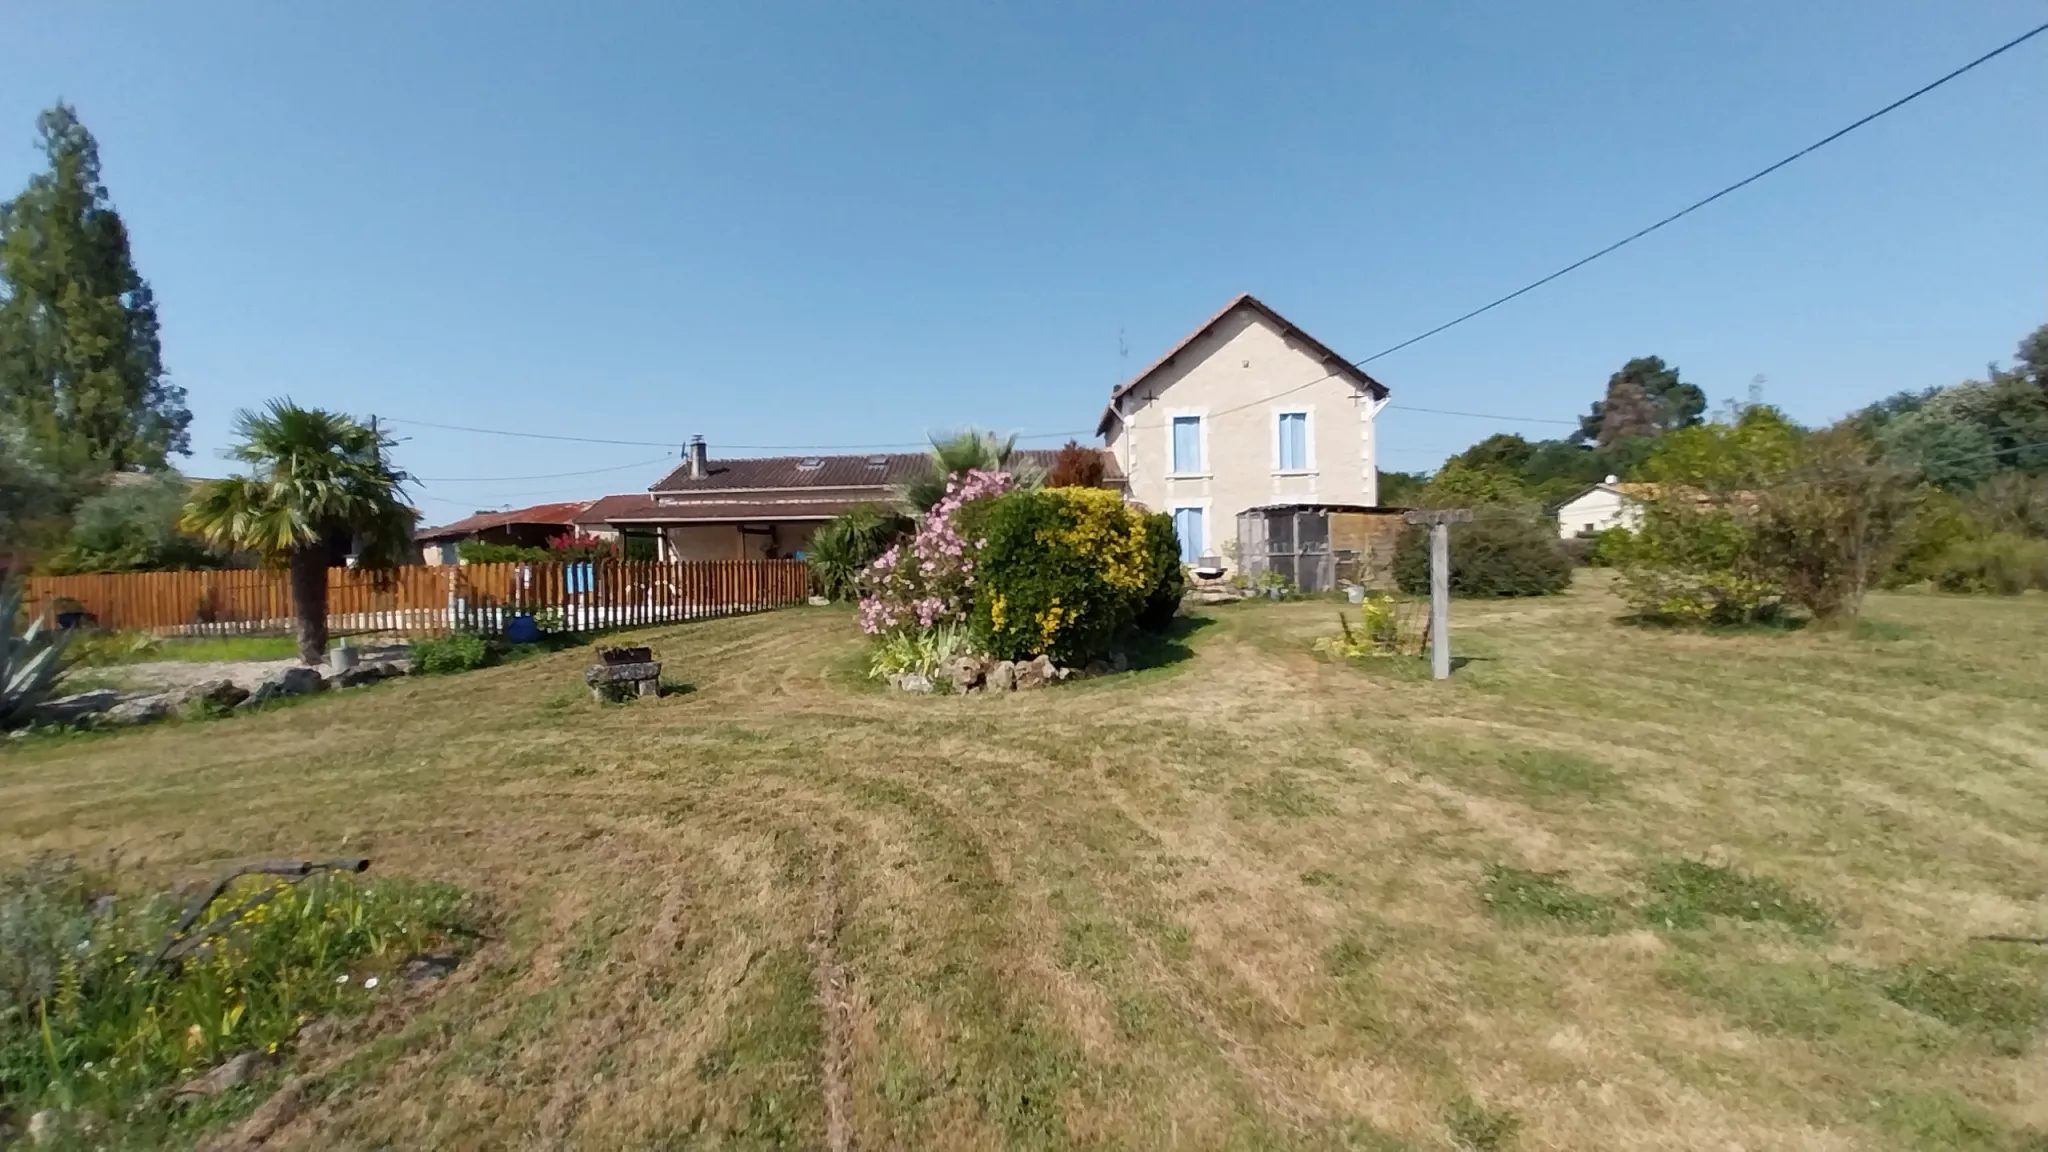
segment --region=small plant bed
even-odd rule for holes
[[[869,676],[910,692],[998,693],[1128,669],[1127,646],[1137,635],[1170,630],[1188,588],[1177,536],[1169,516],[1133,510],[1111,491],[1086,487],[1026,489],[1010,473],[972,470],[946,479],[943,493],[912,537],[880,554],[859,576],[860,625],[875,641]]]
[[[1311,646],[1317,654],[1336,659],[1355,659],[1420,655],[1427,643],[1427,604],[1419,601],[1403,601],[1383,593],[1366,595],[1358,606],[1358,622],[1355,627],[1346,613],[1340,610],[1338,614],[1339,631],[1335,635],[1318,637]]]
[[[67,860],[43,858],[0,877],[0,1087],[11,1123],[43,1142],[85,1141],[110,1146],[149,1146],[214,1125],[253,1106],[312,1026],[360,1013],[395,988],[450,972],[477,934],[471,902],[452,886],[359,878],[369,861],[273,862],[231,873],[187,904],[164,892],[131,893]]]

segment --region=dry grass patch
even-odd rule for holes
[[[356,1031],[307,1086],[302,1114],[271,1141],[292,1147],[1581,1148],[2026,1148],[2042,1127],[2042,948],[1969,943],[1971,933],[2048,933],[2041,867],[2048,852],[2048,600],[1876,597],[1864,633],[1698,634],[1628,628],[1595,577],[1569,596],[1527,604],[1459,604],[1456,639],[1471,660],[1449,684],[1311,656],[1330,605],[1249,603],[1211,611],[1134,673],[1003,699],[899,697],[865,685],[849,615],[810,609],[647,632],[692,692],[610,708],[588,703],[573,654],[377,688],[252,717],[0,750],[0,854],[124,852],[150,883],[201,875],[229,858],[364,853],[384,875],[449,882],[490,900],[497,934],[433,999]]]

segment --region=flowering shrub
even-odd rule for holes
[[[981,517],[982,534],[972,620],[975,637],[992,656],[1011,660],[1045,653],[1061,664],[1076,666],[1104,654],[1118,632],[1131,623],[1163,577],[1148,541],[1148,520],[1113,493],[1102,489],[1063,488],[1010,494],[990,503]]]
[[[183,938],[198,945],[154,963],[181,910],[169,893],[108,893],[107,877],[88,875],[72,863],[44,858],[0,872],[0,1097],[18,1117],[49,1107],[69,1126],[81,1114],[103,1125],[108,1147],[165,1146],[179,1103],[166,1088],[238,1053],[276,1054],[290,1047],[300,1027],[315,1017],[362,1012],[409,956],[451,948],[474,933],[475,910],[460,892],[448,886],[334,876],[287,884],[273,877],[245,877],[213,903]]]
[[[621,554],[619,541],[571,531],[548,539],[546,547],[551,559],[567,562],[619,559]]]
[[[949,478],[944,495],[909,540],[886,550],[861,577],[860,627],[871,636],[902,629],[928,630],[942,625],[963,623],[969,614],[974,594],[977,544],[959,521],[968,505],[1010,492],[1014,482],[1008,473],[974,470]]]

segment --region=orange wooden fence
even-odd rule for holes
[[[438,633],[459,629],[496,633],[517,613],[535,614],[544,628],[588,631],[758,611],[803,602],[809,590],[806,565],[796,560],[688,562],[511,563],[402,568],[382,573],[336,568],[329,571],[328,625],[333,634]],[[25,584],[30,614],[82,611],[99,627],[174,635],[241,635],[290,632],[293,614],[286,572],[278,570],[227,570],[33,577]]]

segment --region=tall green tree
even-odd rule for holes
[[[2044,392],[2048,394],[2048,324],[2044,324],[2024,338],[2016,353],[2016,370],[2026,379]]]
[[[1683,381],[1679,369],[1654,356],[1633,358],[1610,378],[1607,397],[1595,402],[1580,422],[1579,440],[1609,445],[1629,436],[1648,435],[1692,426],[1702,422],[1707,400],[1701,388]],[[1619,399],[1627,405],[1626,412],[1616,412],[1610,420],[1609,407]]]
[[[1803,430],[1778,410],[1766,404],[1743,408],[1733,421],[1709,423],[1675,431],[1659,439],[1638,473],[1651,481],[1681,485],[1714,493],[1725,493],[1769,484],[1789,468],[1803,438]]]
[[[1605,398],[1599,402],[1600,420],[1595,437],[1598,447],[1609,448],[1630,440],[1655,436],[1659,430],[1655,403],[1638,382],[1617,375],[1610,382]]]
[[[61,103],[38,117],[39,140],[48,168],[34,175],[21,195],[0,205],[0,412],[21,427],[40,454],[66,469],[161,468],[171,454],[189,454],[189,422],[183,390],[169,381],[162,363],[156,307],[151,288],[133,266],[127,231],[102,181],[97,143],[70,106]]]
[[[47,571],[59,574],[96,572],[167,571],[223,567],[227,559],[180,529],[179,524],[192,489],[192,481],[178,473],[169,471],[141,477],[131,476],[80,502],[73,512],[69,534],[62,547],[44,564]]]
[[[1449,459],[1446,464],[1458,464],[1468,468],[1519,474],[1526,468],[1536,448],[1519,434],[1495,433]]]
[[[247,551],[288,567],[300,658],[312,665],[324,660],[327,637],[327,570],[354,547],[359,567],[380,568],[401,564],[418,514],[405,503],[406,474],[390,467],[384,454],[395,442],[348,416],[299,407],[287,399],[272,401],[263,412],[239,411],[234,420],[238,442],[229,455],[249,467],[249,473],[202,484],[185,510],[182,527],[224,552]]]

